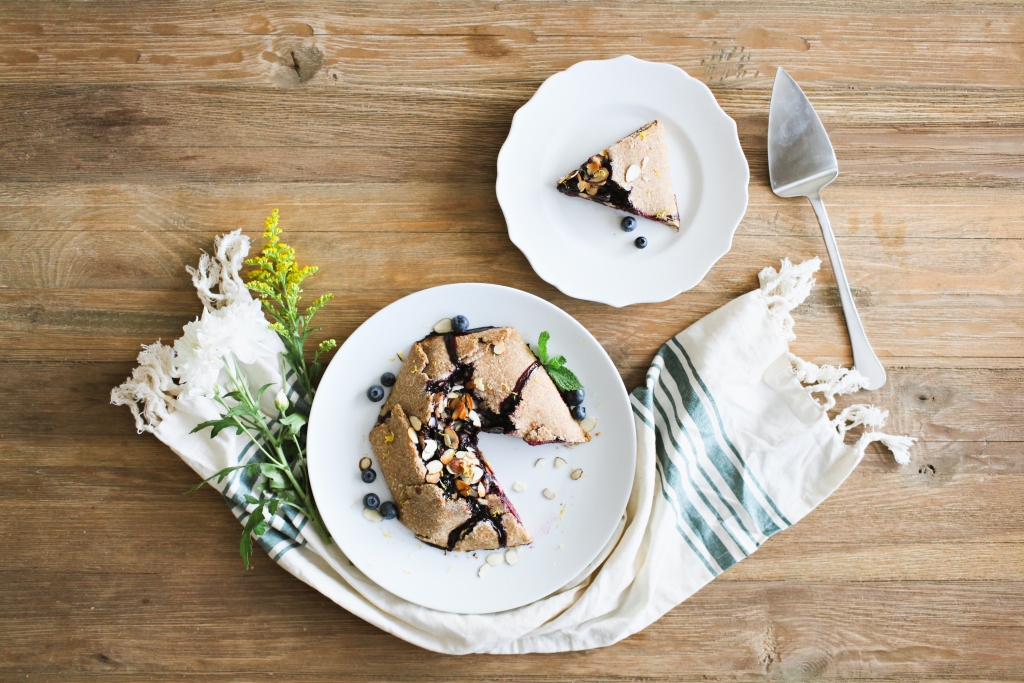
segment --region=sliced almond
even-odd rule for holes
[[[364,518],[371,522],[381,522],[383,519],[382,515],[376,510],[368,508],[363,508],[363,514]]]
[[[597,422],[596,418],[592,416],[589,416],[580,422],[580,427],[584,432],[589,433],[596,428]]]
[[[476,383],[472,380],[465,382],[465,388],[469,389],[471,390],[476,388]]]
[[[481,578],[488,572],[490,571],[491,567],[489,564],[484,564],[479,568],[478,573],[478,577]]]
[[[527,487],[525,483],[520,481],[516,481],[512,487],[514,491],[521,492],[525,491]]]
[[[487,564],[491,566],[497,566],[501,564],[505,561],[505,557],[502,553],[498,552],[494,552],[489,554],[486,559]]]
[[[410,438],[413,443],[418,443],[418,436],[416,431],[411,427],[407,431]]]
[[[460,392],[464,387],[460,384],[455,384],[451,389],[452,392]]]
[[[556,457],[554,461],[554,468],[561,468],[567,465],[567,463],[564,459],[560,457]]]
[[[432,460],[426,464],[426,469],[428,473],[432,474],[436,473],[440,473],[444,466],[439,460]]]
[[[368,457],[362,457],[359,462],[359,466],[360,470],[364,470],[369,469],[372,465],[372,460]]]
[[[433,327],[434,332],[440,334],[446,334],[452,332],[452,322],[450,318],[445,318],[438,321]]]
[[[502,355],[505,351],[505,343],[500,341],[493,345],[493,353],[496,355]]]
[[[540,467],[546,463],[546,460],[543,458],[538,458],[535,463],[535,467]]]
[[[463,465],[462,461],[456,459],[447,463],[447,467],[448,471],[455,475],[459,475],[463,474],[465,470],[465,466]]]
[[[641,170],[640,166],[634,164],[629,166],[626,170],[625,174],[625,178],[626,182],[631,182],[638,178],[641,174]]]
[[[481,417],[474,411],[470,411],[468,416],[471,423],[478,429],[482,427]]]
[[[583,475],[583,469],[577,468],[572,471],[570,476],[572,480],[576,480],[580,479]]]
[[[434,473],[426,474],[425,481],[428,483],[435,484],[439,482],[442,475],[439,471]],[[432,462],[437,462],[436,460]]]
[[[484,470],[478,466],[474,465],[470,468],[468,475],[469,483],[475,484],[481,480],[484,474]]]
[[[509,565],[513,565],[517,564],[519,560],[518,553],[515,549],[510,549],[506,551],[504,559]]]
[[[481,481],[477,486],[477,491],[478,497],[482,498],[486,498],[486,488]]]
[[[602,168],[603,162],[602,158],[598,154],[589,159],[586,165],[586,169],[588,173],[592,174]]]
[[[460,479],[455,480],[455,485],[458,492],[464,495],[468,494],[472,487],[466,482]]]
[[[447,447],[457,447],[459,444],[459,438],[455,431],[451,427],[447,427],[444,432],[445,440]]]
[[[642,160],[640,166],[641,170],[645,169],[648,163],[649,159],[646,155]]]
[[[473,399],[471,395],[468,394],[463,397],[464,404],[468,410],[473,410],[475,406]]]
[[[440,456],[440,462],[445,465],[449,464],[455,457],[456,451],[453,449],[448,449]]]
[[[542,490],[542,494],[546,499],[552,500],[556,497],[556,493],[548,488]]]
[[[423,460],[430,460],[435,454],[438,448],[438,443],[432,439],[427,439],[426,438],[421,456]]]
[[[409,421],[412,428],[418,432],[421,428],[422,424],[419,418],[414,415],[409,416]]]

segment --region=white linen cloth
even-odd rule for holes
[[[326,545],[300,515],[278,515],[259,543],[274,561],[342,607],[379,628],[426,649],[450,654],[553,652],[604,647],[640,631],[761,545],[767,538],[801,519],[834,491],[859,462],[869,441],[882,440],[904,465],[913,439],[880,434],[887,413],[869,405],[852,405],[830,421],[826,410],[835,404],[834,395],[861,389],[864,380],[854,371],[811,364],[789,355],[788,341],[793,339],[791,311],[810,293],[818,259],[794,266],[784,259],[780,272],[766,267],[760,274],[760,288],[736,299],[679,333],[662,347],[648,371],[646,385],[631,393],[638,438],[635,481],[619,532],[584,574],[552,595],[515,610],[490,615],[456,615],[434,611],[400,599],[377,586],[351,564],[336,545]],[[189,433],[199,422],[220,417],[219,407],[207,397],[186,395],[173,378],[173,349],[158,343],[143,349],[134,376],[112,392],[112,402],[132,408],[139,430],[153,433],[204,478],[228,466],[249,461],[256,451],[246,438],[226,429],[212,440],[208,431]],[[210,311],[248,294],[238,272],[250,244],[238,231],[219,238],[213,259],[204,254],[199,269],[190,270],[204,304]],[[257,479],[236,475],[217,487],[242,523],[254,506],[244,501]],[[253,387],[282,380],[278,363],[262,361],[241,367]],[[855,425],[869,427],[852,446],[844,444],[844,433]],[[812,391],[824,394],[824,405],[812,398]]]

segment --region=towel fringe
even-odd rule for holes
[[[135,419],[138,433],[153,432],[160,422],[174,411],[174,397],[181,391],[171,377],[173,362],[173,347],[164,345],[159,340],[151,345],[144,345],[137,358],[139,365],[133,369],[131,377],[111,391],[111,404],[116,405],[128,405]]]
[[[831,422],[842,439],[850,429],[861,426],[870,431],[865,431],[854,445],[861,457],[870,443],[878,441],[882,443],[892,452],[897,463],[904,466],[910,462],[909,449],[918,440],[912,437],[886,434],[876,430],[883,428],[889,416],[888,411],[869,404],[854,404],[843,409]]]
[[[789,355],[798,379],[802,384],[809,385],[808,390],[812,393],[822,393],[825,401],[823,408],[827,411],[832,409],[836,405],[836,395],[843,395],[856,392],[868,386],[869,380],[854,368],[847,369],[840,366],[823,365],[818,366],[791,353]]]
[[[765,296],[769,311],[781,326],[785,339],[792,342],[796,337],[793,331],[794,321],[790,312],[803,302],[810,293],[814,283],[813,274],[820,269],[821,261],[817,256],[797,265],[793,265],[788,258],[782,258],[780,270],[776,271],[773,267],[766,267],[758,275],[761,293]]]
[[[250,239],[238,229],[227,234],[215,237],[214,257],[203,251],[197,267],[186,266],[186,270],[192,277],[192,281],[203,304],[209,310],[214,310],[243,297],[247,298],[251,297],[241,277],[240,272],[251,245]]]

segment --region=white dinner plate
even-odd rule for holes
[[[561,309],[528,293],[497,285],[466,283],[430,288],[396,301],[367,320],[343,344],[325,371],[313,405],[308,428],[308,462],[314,495],[326,525],[338,547],[372,581],[401,598],[437,610],[462,613],[491,613],[519,607],[558,591],[592,563],[618,531],[633,482],[637,442],[630,405],[622,380],[607,353],[584,327]],[[413,343],[424,337],[438,320],[460,314],[467,316],[472,327],[513,325],[533,348],[542,330],[550,332],[549,352],[564,356],[585,387],[587,412],[598,420],[590,443],[569,447],[557,445],[531,446],[511,436],[481,434],[480,447],[535,542],[518,550],[519,564],[494,566],[480,578],[477,573],[491,551],[467,553],[446,552],[418,541],[398,520],[375,523],[364,519],[362,498],[372,491],[383,501],[392,499],[367,439],[382,404],[369,401],[366,391],[385,372],[399,373],[403,357]],[[363,456],[372,456],[378,476],[373,484],[362,483],[358,463]],[[575,467],[583,469],[583,477],[573,481],[569,475]],[[541,495],[546,487],[557,493],[552,501]],[[528,485],[522,493],[511,488],[518,480]],[[553,466],[556,456],[569,464],[557,469]],[[535,467],[539,457],[547,462]]]
[[[664,301],[695,286],[731,247],[732,237],[747,208],[749,171],[737,134],[736,124],[719,106],[709,88],[674,65],[623,57],[601,61],[584,61],[548,78],[513,118],[511,130],[498,156],[497,195],[512,241],[525,254],[538,275],[569,296],[617,306]],[[671,169],[681,220],[681,230],[639,217],[637,230],[628,234],[619,228],[619,220],[626,214],[585,200],[560,194],[555,188],[557,180],[580,166],[585,160],[657,118],[666,128]],[[650,242],[644,250],[634,247],[634,239],[642,234]]]

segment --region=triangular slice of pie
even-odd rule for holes
[[[430,335],[413,345],[369,439],[398,510],[399,520],[422,541],[446,550],[467,551],[517,546],[533,542],[478,446],[478,434],[483,431],[502,433],[521,438],[532,445],[548,443],[582,444],[591,438],[572,417],[555,384],[517,331],[509,326]]]
[[[560,179],[557,184],[557,189],[568,196],[579,197],[669,225],[679,230],[680,225],[678,208],[671,178],[666,137],[664,127],[656,120],[601,152],[592,156],[576,170]]]

